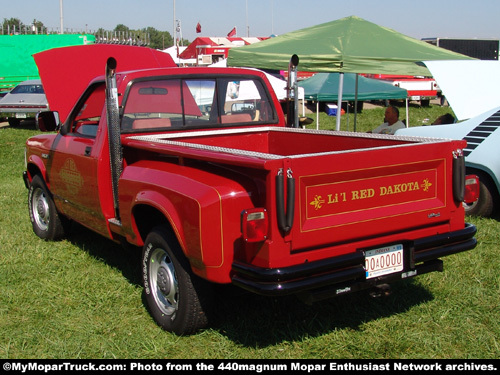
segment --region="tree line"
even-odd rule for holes
[[[173,36],[167,31],[160,31],[152,27],[148,27],[140,29],[131,29],[124,24],[119,24],[112,30],[107,30],[100,28],[95,31],[83,30],[76,31],[65,29],[64,33],[85,34],[92,34],[96,36],[96,41],[103,42],[112,42],[113,40],[125,43],[129,39],[131,44],[146,45],[155,49],[164,49],[174,45]],[[42,21],[34,19],[31,24],[25,24],[17,18],[12,18],[8,19],[4,18],[1,29],[0,35],[13,34],[49,34],[60,33],[60,29],[50,29],[45,26]],[[187,46],[190,42],[185,39],[179,40],[179,45]]]

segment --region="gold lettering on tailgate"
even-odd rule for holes
[[[406,193],[421,189],[418,182],[411,182],[409,183],[397,184],[386,186],[381,186],[380,189],[380,196],[395,194]],[[424,191],[428,191],[428,187],[424,189]]]
[[[416,180],[399,183],[394,183],[373,188],[356,189],[346,192],[342,191],[342,192],[327,191],[325,187],[323,187],[322,192],[327,193],[325,197],[319,194],[315,194],[313,199],[308,204],[314,208],[315,212],[334,204],[341,204],[345,202],[349,202],[365,200],[376,200],[382,197],[385,197],[393,195],[402,196],[407,196],[409,198],[418,192],[423,192],[427,193],[433,185],[429,178],[425,178],[420,182]]]
[[[365,199],[369,198],[373,198],[375,195],[375,190],[371,188],[369,189],[354,190],[350,193],[352,193],[352,200]]]

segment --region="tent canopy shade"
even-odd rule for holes
[[[337,72],[416,75],[430,76],[430,71],[421,64],[417,65],[416,62],[435,60],[462,60],[471,58],[427,43],[404,35],[388,28],[380,26],[355,16],[345,18],[291,32],[250,45],[231,49],[228,56],[228,66],[246,66],[264,69],[287,70],[291,55],[295,54],[299,56],[300,60],[298,69],[302,71],[323,72]]]
[[[446,60],[469,60],[473,58],[447,50],[407,36],[388,28],[380,26],[355,16],[344,18],[291,32],[248,46],[230,49],[228,56],[228,66],[245,66],[263,69],[286,70],[292,55],[296,54],[300,60],[298,70],[302,71],[323,72],[391,74],[398,74],[420,76],[431,76],[429,71],[422,61]],[[339,82],[339,107],[342,100],[343,76],[341,74]],[[337,116],[336,130],[340,130],[340,116]]]

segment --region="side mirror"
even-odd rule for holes
[[[50,111],[46,111],[36,114],[36,126],[40,131],[45,132],[55,131],[59,126],[59,117],[58,112]]]

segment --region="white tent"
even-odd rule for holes
[[[184,46],[180,46],[177,48],[176,46],[172,46],[161,51],[168,54],[169,54],[177,65],[182,65],[184,64],[191,65],[196,63],[196,59],[181,59],[178,57],[178,53],[179,55],[188,47]]]

